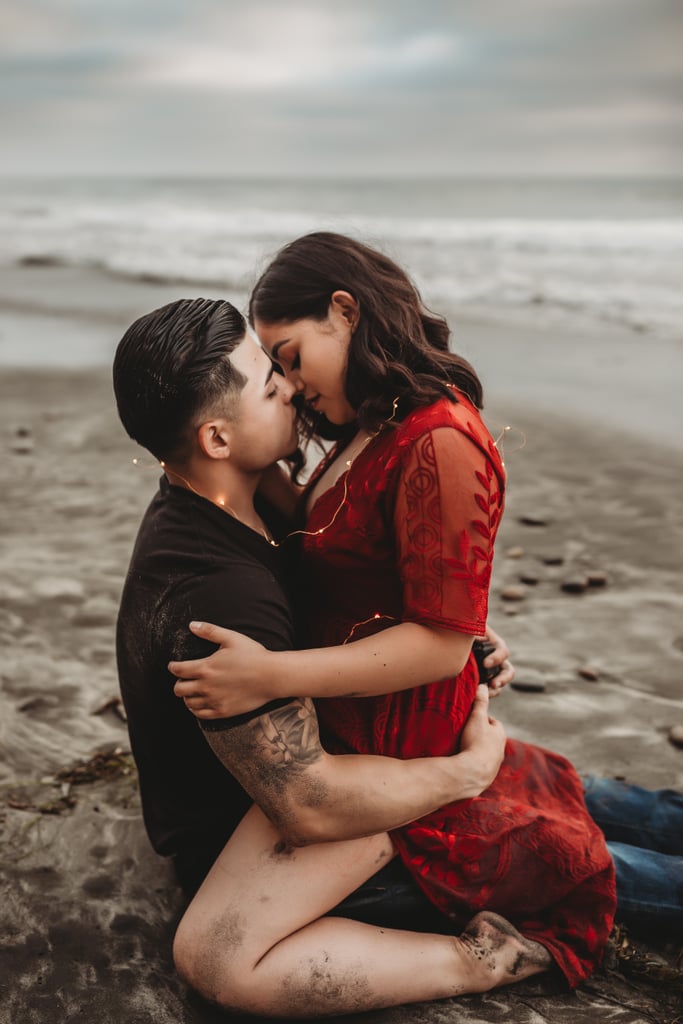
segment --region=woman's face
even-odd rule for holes
[[[349,296],[350,303],[345,300],[346,293],[334,292],[326,320],[318,321],[308,317],[293,321],[283,321],[267,324],[257,319],[253,325],[261,342],[270,355],[282,368],[286,377],[304,397],[314,411],[323,413],[330,422],[339,425],[353,421],[357,415],[345,396],[344,387],[349,346],[355,321],[355,301]]]

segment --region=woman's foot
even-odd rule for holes
[[[500,986],[517,982],[548,969],[552,962],[551,954],[540,944],[527,939],[504,918],[492,912],[484,911],[475,916],[456,940],[456,948],[466,982],[465,992],[483,992]]]

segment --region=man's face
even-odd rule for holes
[[[295,425],[296,411],[291,402],[295,387],[274,369],[272,361],[250,334],[229,355],[233,366],[243,374],[247,381],[238,398],[234,416],[230,421],[231,444],[230,458],[233,464],[249,472],[260,471],[295,451],[298,441]]]

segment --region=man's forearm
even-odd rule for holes
[[[394,829],[413,821],[451,802],[479,795],[493,780],[478,762],[475,755],[467,752],[455,756],[403,760],[371,755],[326,755],[326,762],[312,770],[299,791],[297,802],[297,819],[291,840],[297,844],[348,839]],[[314,799],[308,802],[309,791]]]
[[[486,711],[477,710],[482,726],[469,749],[455,756],[404,760],[372,755],[330,755],[321,748],[314,706],[309,699],[300,699],[231,729],[204,734],[217,755],[282,834],[285,840],[295,845],[352,838],[398,828],[450,802],[478,795],[493,781],[502,756],[503,740],[487,722]]]

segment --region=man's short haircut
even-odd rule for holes
[[[200,424],[200,416],[219,410],[228,416],[235,399],[246,383],[246,378],[230,362],[229,355],[245,337],[246,323],[239,311],[226,301],[198,298],[175,301],[139,318],[128,329],[118,345],[113,366],[113,382],[119,416],[129,436],[151,452],[160,461],[185,460],[189,454],[191,430]]]

